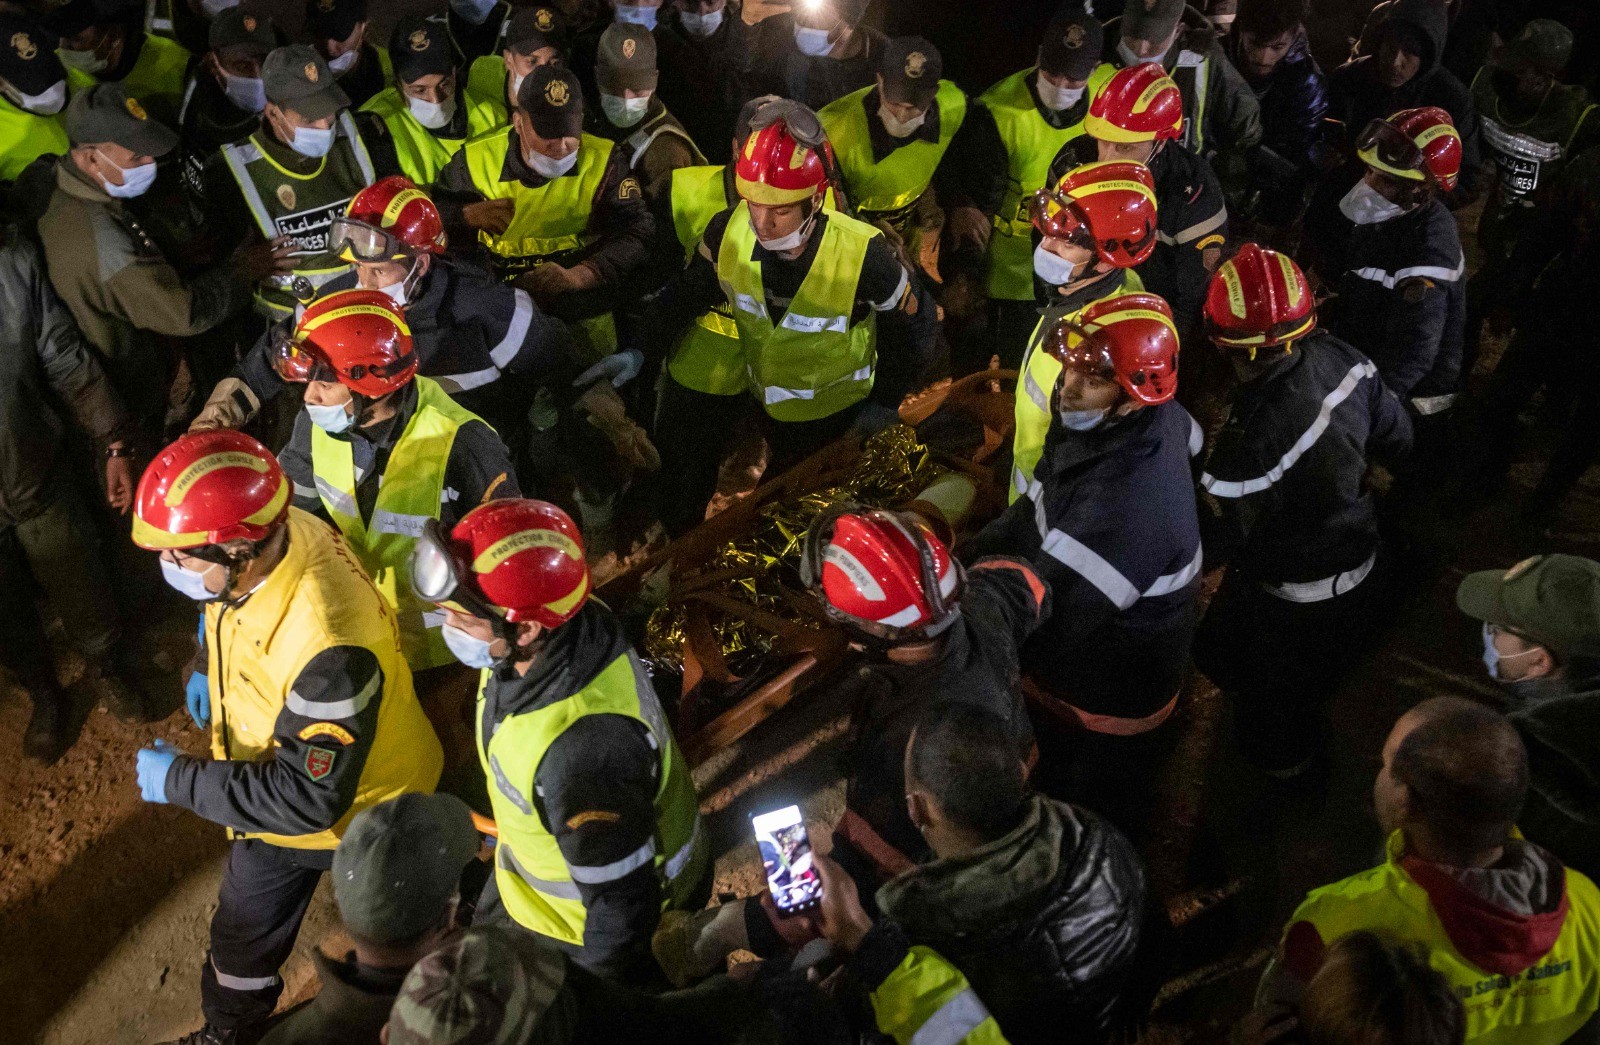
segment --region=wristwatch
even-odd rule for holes
[[[129,446],[125,444],[118,446],[108,446],[105,452],[106,458],[130,458],[135,455],[133,449]]]

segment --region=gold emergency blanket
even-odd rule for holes
[[[722,593],[786,619],[799,622],[803,619],[781,594],[785,589],[800,590],[799,567],[803,538],[812,521],[830,506],[849,501],[881,508],[906,503],[944,472],[908,425],[895,425],[870,437],[843,480],[825,488],[791,494],[761,508],[750,532],[726,545],[693,573],[732,572],[717,585]],[[772,649],[772,635],[748,622],[707,607],[706,613],[712,631],[734,674],[746,674]],[[657,668],[681,673],[685,626],[685,605],[671,598],[652,613],[646,624],[645,656]],[[679,574],[678,581],[688,581],[692,575]]]

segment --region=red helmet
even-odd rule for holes
[[[1054,190],[1042,189],[1032,198],[1031,214],[1034,227],[1045,237],[1064,240],[1092,250],[1101,261],[1116,268],[1128,268],[1144,263],[1156,246],[1157,208],[1153,178],[1145,165],[1128,161],[1086,163],[1067,172]]]
[[[379,291],[349,290],[326,295],[306,308],[292,337],[279,341],[273,362],[279,374],[288,382],[335,381],[368,398],[378,398],[405,386],[415,375],[419,362],[406,320],[391,298]]]
[[[407,178],[397,175],[384,178],[358,192],[351,200],[344,215],[331,222],[328,242],[333,253],[348,262],[407,261],[422,253],[442,254],[446,248],[447,238],[440,214],[432,199]]]
[[[736,185],[739,196],[750,202],[766,205],[786,205],[810,199],[819,203],[829,184],[828,169],[822,150],[828,149],[825,140],[815,146],[804,144],[791,134],[787,122],[781,119],[753,131],[746,139],[736,165]]]
[[[1153,406],[1174,398],[1177,388],[1179,339],[1167,301],[1151,293],[1134,293],[1098,300],[1071,319],[1061,319],[1045,334],[1041,347],[1067,368],[1117,382],[1132,398]]]
[[[958,600],[963,581],[963,571],[928,525],[915,515],[846,505],[824,513],[813,523],[806,536],[801,566],[802,578],[808,588],[819,590],[827,615],[866,635],[887,642],[917,641],[939,635],[959,617]]]
[[[1441,108],[1431,106],[1403,110],[1392,115],[1387,120],[1375,119],[1364,129],[1357,143],[1359,157],[1367,165],[1399,179],[1431,183],[1444,193],[1455,188],[1460,171],[1462,156],[1461,138],[1448,113]]]
[[[590,579],[580,531],[568,515],[554,504],[534,499],[502,499],[480,505],[461,519],[447,537],[436,520],[428,520],[412,556],[412,585],[422,599],[437,603],[457,603],[470,612],[515,623],[532,621],[553,629],[577,615],[590,593]]]
[[[1300,338],[1315,328],[1317,321],[1314,296],[1301,269],[1289,255],[1247,243],[1211,277],[1203,312],[1211,341],[1225,348],[1247,350],[1253,360],[1257,349],[1279,345]]]
[[[239,540],[260,541],[267,537],[287,515],[291,489],[275,457],[257,440],[236,430],[219,429],[185,434],[161,451],[145,470],[136,490],[132,537],[135,544],[148,550],[187,549]]]
[[[1085,132],[1094,138],[1106,141],[1128,143],[1180,138],[1183,126],[1184,115],[1181,91],[1158,63],[1145,63],[1118,70],[1094,96],[1084,122]]]

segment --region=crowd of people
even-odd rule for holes
[[[1192,670],[1221,688],[1258,788],[1290,799],[1327,786],[1329,701],[1389,623],[1443,516],[1501,488],[1534,404],[1563,431],[1519,524],[1537,541],[1600,448],[1580,321],[1600,233],[1600,118],[1589,98],[1599,23],[1585,5],[1533,0],[1384,0],[1326,73],[1307,42],[1307,0],[1066,0],[999,83],[956,83],[944,63],[980,41],[884,35],[861,0],[806,0],[751,25],[736,0],[457,0],[397,17],[362,0],[308,0],[292,35],[249,0],[59,0],[0,4],[0,578],[0,660],[33,700],[23,751],[53,764],[74,737],[45,624],[53,613],[108,710],[135,725],[167,713],[146,686],[140,628],[153,575],[200,608],[183,700],[210,758],[156,740],[136,756],[139,795],[219,824],[231,840],[188,1045],[407,1042],[989,1043],[1129,1040],[1171,970],[1171,925],[1140,858]],[[1236,1039],[1249,1045],[1542,1045],[1600,1037],[1600,660],[1600,562],[1539,553],[1459,584],[1501,706],[1449,695],[1423,701],[1393,724],[1372,791],[1384,863],[1312,892],[1291,917]],[[814,850],[793,822],[767,842],[774,868],[819,876],[820,891],[712,899],[712,844],[686,756],[631,619],[592,595],[591,559],[675,539],[704,522],[724,479],[754,467],[770,479],[840,438],[866,439],[898,423],[902,401],[936,381],[1015,370],[1014,428],[993,477],[1007,508],[975,521],[973,483],[954,477],[906,504],[834,504],[809,523],[794,578],[850,641],[849,668],[823,684],[852,708],[844,816]],[[284,1015],[282,974],[318,882],[330,870],[348,950],[318,953],[319,993]],[[1466,385],[1486,337],[1510,340],[1478,395]],[[1469,278],[1460,224],[1475,212],[1484,262]],[[470,668],[476,696],[447,698]]]

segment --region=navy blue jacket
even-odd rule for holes
[[[1259,81],[1251,77],[1242,61],[1239,34],[1233,33],[1227,39],[1227,52],[1256,96],[1261,111],[1262,137],[1260,144],[1301,171],[1310,170],[1316,162],[1323,137],[1323,123],[1329,108],[1327,81],[1310,52],[1303,27],[1284,56],[1268,77]]]
[[[1028,558],[1052,590],[1052,614],[1023,648],[1023,669],[1082,711],[1124,718],[1143,718],[1163,708],[1181,687],[1194,627],[1202,554],[1191,458],[1200,452],[1202,432],[1181,405],[1168,401],[1082,434],[1053,423],[1029,493],[972,540],[963,555],[1009,554]]]

